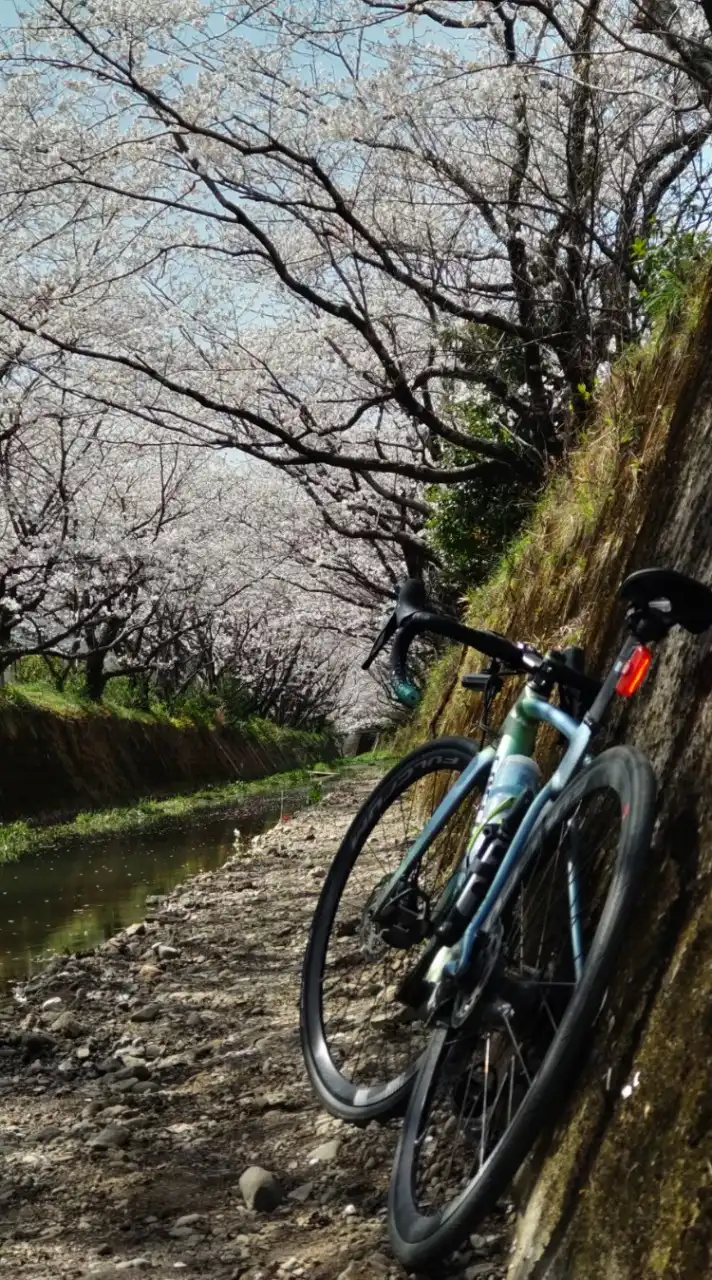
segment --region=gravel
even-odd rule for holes
[[[378,775],[374,769],[340,781],[324,801],[237,850],[219,870],[201,874],[148,906],[146,917],[87,955],[58,957],[18,992],[19,1003],[0,1008],[0,1098],[4,1179],[0,1194],[0,1234],[4,1274],[19,1280],[71,1280],[148,1274],[162,1280],[185,1273],[187,1280],[271,1280],[289,1276],[315,1280],[398,1280],[405,1276],[389,1253],[385,1217],[388,1178],[398,1131],[396,1123],[361,1130],[342,1125],[320,1111],[305,1077],[299,1045],[298,1010],[300,972],[306,933],[324,875],[350,820]],[[504,1276],[506,1241],[500,1245],[501,1220],[478,1226],[488,1257],[474,1248],[439,1270],[439,1280],[464,1279],[468,1267],[487,1265],[485,1279]]]

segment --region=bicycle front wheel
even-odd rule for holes
[[[480,990],[475,985],[470,1004],[460,998],[461,1025],[436,1029],[411,1095],[393,1171],[389,1201],[389,1225],[393,1250],[404,1265],[422,1271],[458,1247],[501,1197],[544,1127],[555,1118],[613,974],[639,892],[654,823],[656,783],[649,763],[635,750],[623,746],[605,752],[567,787],[523,853],[521,874],[497,922],[489,926],[488,971]]]
[[[429,911],[462,858],[482,789],[476,785],[426,849],[418,865],[404,879],[401,900],[415,925],[411,938],[406,927],[397,941],[372,918],[372,905],[444,795],[478,754],[473,743],[461,738],[444,738],[424,745],[407,756],[384,777],[355,818],[331,866],[316,909],[304,961],[301,998],[301,1037],[305,1062],[314,1089],[325,1108],[343,1120],[359,1123],[396,1114],[404,1105],[429,1037],[428,1030],[398,998],[400,983],[425,949]],[[483,783],[489,766],[483,765]]]

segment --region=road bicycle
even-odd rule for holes
[[[475,630],[428,608],[421,582],[408,580],[364,667],[392,640],[391,670],[394,690],[403,703],[414,706],[419,695],[407,672],[407,654],[414,637],[428,631],[478,650],[491,660],[484,671],[462,678],[462,686],[483,695],[482,742],[449,736],[418,747],[387,773],[355,817],[331,865],[316,908],[303,965],[300,1030],[306,1066],[319,1100],[331,1114],[358,1125],[404,1116],[388,1194],[391,1248],[406,1268],[426,1270],[460,1245],[503,1194],[544,1128],[554,1120],[605,998],[641,889],[655,819],[656,783],[650,763],[630,745],[613,746],[593,756],[592,743],[615,696],[630,697],[642,686],[657,644],[677,625],[696,635],[712,626],[712,589],[673,570],[647,569],[630,575],[619,590],[627,605],[625,641],[602,682],[587,674],[580,648],[542,653],[490,631]],[[525,676],[523,685],[492,744],[487,742],[492,704],[508,677]],[[564,750],[546,782],[533,756],[540,726],[552,726]]]

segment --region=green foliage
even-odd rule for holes
[[[34,850],[37,846],[37,833],[27,823],[20,821],[0,826],[0,863],[14,861],[26,853]]]
[[[172,717],[181,722],[191,722],[210,726],[215,724],[217,710],[220,704],[220,697],[203,686],[191,686],[185,692],[169,701],[168,708]]]
[[[41,682],[47,680],[48,674],[48,667],[46,661],[38,655],[26,655],[15,662],[12,672],[14,682],[20,684]]]
[[[708,233],[693,231],[679,231],[667,232],[657,222],[651,222],[649,236],[639,238],[633,243],[632,252],[633,260],[639,271],[641,280],[640,297],[646,318],[655,326],[678,323],[689,298],[691,288],[700,274],[712,262],[712,240]]]
[[[484,465],[481,475],[453,486],[434,486],[428,494],[433,511],[427,525],[431,542],[441,556],[449,584],[462,591],[480,583],[492,572],[510,539],[515,535],[530,511],[534,500],[536,487],[533,479],[526,480],[504,464]],[[481,438],[507,442],[502,432],[489,420],[481,407],[467,404],[458,407],[463,419],[462,428]],[[473,455],[461,448],[446,445],[442,460],[443,465],[460,466],[473,463]]]
[[[308,805],[313,805],[317,804],[321,801],[323,794],[323,788],[319,782],[313,782],[308,794],[307,801]]]
[[[250,691],[236,677],[228,676],[221,680],[218,689],[219,704],[222,718],[227,725],[242,723],[250,717],[254,710],[254,700]]]
[[[113,708],[120,707],[147,712],[152,711],[155,700],[149,679],[138,676],[118,676],[108,681],[104,695],[104,701]]]

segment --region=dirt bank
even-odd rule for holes
[[[0,1273],[21,1280],[57,1280],[84,1276],[99,1280],[135,1274],[208,1280],[263,1280],[289,1276],[323,1280],[394,1280],[402,1275],[388,1254],[385,1227],[385,1196],[396,1130],[350,1130],[318,1111],[305,1078],[298,1045],[298,979],[305,934],[324,872],[354,811],[379,774],[371,769],[343,782],[320,804],[257,839],[216,872],[202,874],[154,905],[153,913],[88,956],[59,958],[19,993],[23,1004],[0,1012],[0,1102],[2,1174],[0,1185]],[[441,1270],[441,1276],[496,1280],[503,1274],[502,1223],[481,1226],[472,1249]],[[269,1214],[248,1208],[238,1185],[242,1173],[257,1164],[277,1176],[284,1198]]]
[[[249,781],[333,758],[336,749],[330,737],[264,725],[260,735],[246,727],[235,729],[194,724],[181,727],[169,721],[126,719],[100,707],[90,714],[62,715],[38,707],[0,704],[0,821],[7,822],[22,818],[59,822],[67,820],[81,810],[91,810],[125,804],[145,796],[167,796],[194,791],[207,785],[238,780]]]

